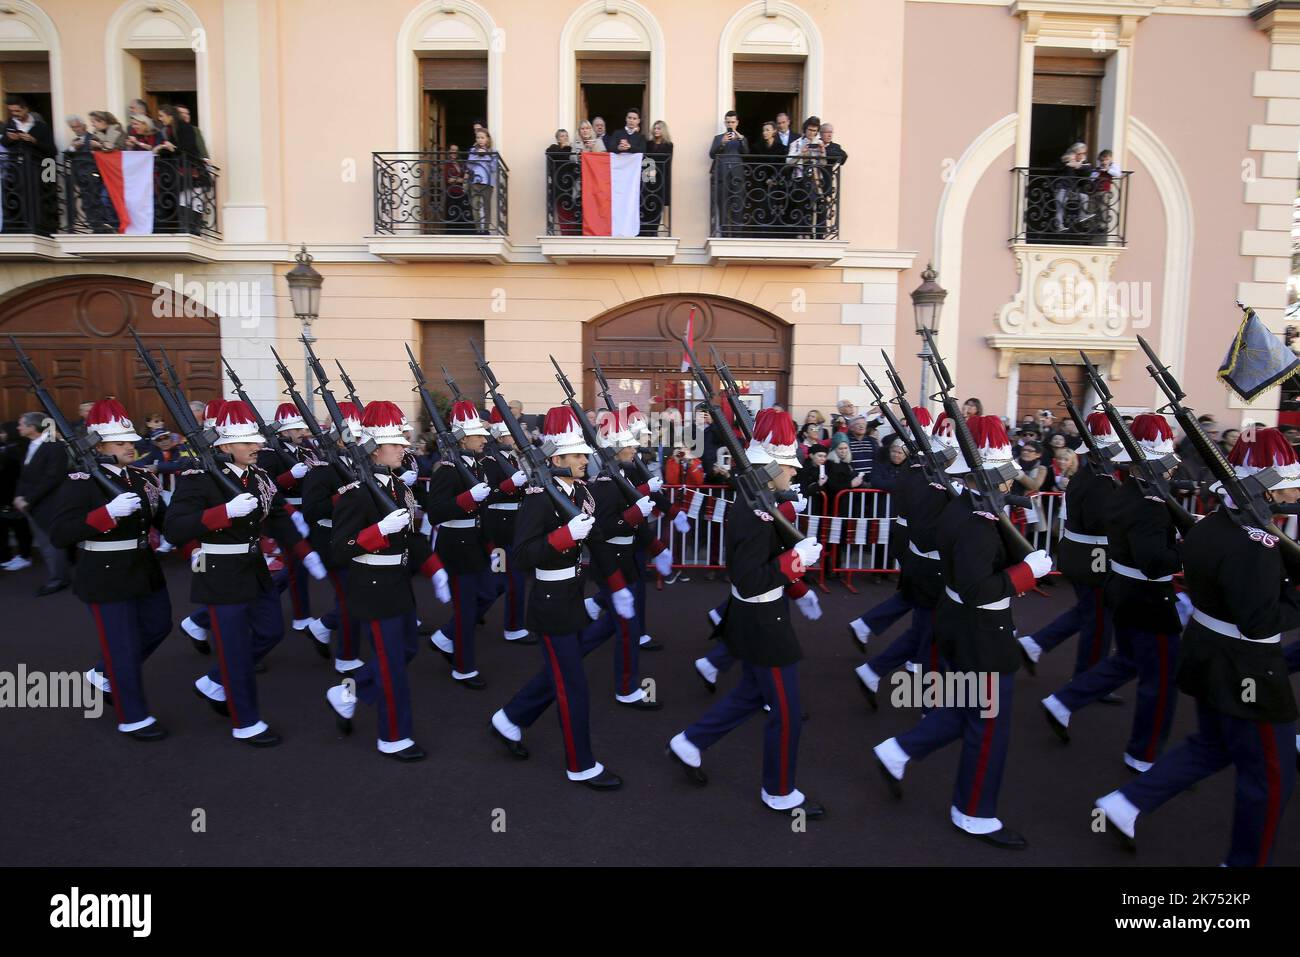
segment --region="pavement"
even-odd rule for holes
[[[409,668],[415,696],[415,735],[429,759],[405,766],[376,753],[374,709],[359,704],[354,736],[340,736],[323,697],[336,676],[305,635],[288,631],[258,679],[263,715],[286,739],[279,748],[256,750],[233,741],[227,724],[194,697],[190,683],[210,666],[177,627],[144,669],[151,708],[172,734],[160,744],[139,744],[117,734],[110,708],[98,719],[71,708],[0,708],[3,759],[0,854],[7,865],[674,865],[1213,866],[1221,862],[1229,841],[1233,774],[1225,771],[1139,821],[1136,856],[1090,829],[1092,801],[1130,778],[1120,759],[1131,718],[1133,685],[1121,690],[1125,706],[1093,706],[1075,717],[1069,746],[1057,741],[1042,718],[1037,701],[1066,681],[1075,654],[1070,642],[1042,661],[1036,677],[1017,675],[1012,744],[998,815],[1030,840],[1025,852],[997,851],[953,830],[948,814],[959,751],[956,744],[908,767],[903,800],[892,799],[878,778],[870,748],[917,721],[917,711],[892,708],[882,692],[880,713],[867,711],[852,669],[863,660],[849,645],[845,623],[891,593],[893,584],[856,581],[857,595],[832,582],[818,622],[795,620],[806,658],[799,672],[806,722],[799,751],[798,786],[827,809],[826,817],[801,829],[759,803],[762,719],[752,720],[704,754],[709,786],[695,788],[664,754],[666,742],[712,704],[691,663],[708,649],[706,610],[726,595],[726,584],[693,577],[650,593],[649,630],[666,649],[642,655],[643,674],[654,679],[663,711],[637,714],[614,704],[612,648],[601,647],[587,659],[596,758],[625,779],[623,790],[598,794],[566,780],[558,720],[548,713],[526,734],[531,760],[513,760],[487,730],[488,718],[542,665],[540,650],[503,641],[499,603],[479,632],[480,668],[489,686],[479,693],[453,685],[446,662],[425,643]],[[43,575],[38,567],[0,575],[0,671],[84,671],[96,660],[97,644],[89,612],[70,592],[34,599]],[[1026,634],[1064,610],[1071,593],[1063,583],[1015,602],[1017,625]],[[1292,800],[1282,816],[1276,864],[1300,865],[1300,801]],[[165,559],[176,622],[188,611],[188,570],[176,555]],[[415,582],[423,619],[440,623],[444,617],[426,582]],[[1194,723],[1192,702],[1180,700],[1170,745],[1180,742]],[[332,604],[327,587],[312,583],[317,615]],[[736,681],[736,670],[720,679],[720,695]]]

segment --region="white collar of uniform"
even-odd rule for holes
[[[240,466],[233,462],[231,462],[226,465],[237,477],[242,478],[247,470],[247,466]]]
[[[115,475],[120,476],[123,474],[124,470],[122,466],[115,464],[105,463],[103,467]]]
[[[555,480],[558,486],[572,499],[575,495],[576,485],[572,479],[567,479],[557,475]]]
[[[374,476],[379,483],[386,486],[391,483],[392,479],[391,474],[379,473],[375,473]]]

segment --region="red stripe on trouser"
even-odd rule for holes
[[[627,620],[619,617],[622,639],[622,669],[619,694],[630,694],[629,686],[630,682],[630,635]]]
[[[1155,760],[1163,726],[1163,715],[1168,697],[1168,682],[1167,678],[1168,664],[1168,657],[1167,636],[1163,634],[1157,634],[1157,639],[1159,651],[1159,682],[1155,713],[1153,719],[1151,737],[1143,759],[1150,762]]]
[[[288,589],[290,593],[294,618],[299,620],[303,617],[301,601],[298,588],[298,580],[295,569],[298,559],[286,557],[286,563],[288,578]]]
[[[378,620],[371,620],[372,637],[375,645],[386,704],[387,720],[389,731],[388,741],[399,741],[398,734],[396,703],[394,698],[392,678],[388,656],[384,647],[382,630]]]
[[[238,728],[242,726],[239,720],[231,689],[229,673],[224,652],[224,646],[220,631],[219,620],[215,605],[208,605],[212,633],[216,646],[223,687],[226,692],[226,701],[233,728]]]
[[[789,751],[790,719],[787,699],[780,668],[771,668],[774,685],[777,695],[782,725],[780,745],[781,757],[779,780],[780,795],[790,794],[789,775]]]
[[[1103,589],[1097,586],[1094,590],[1094,627],[1093,642],[1090,653],[1089,660],[1090,666],[1098,663],[1101,656],[1105,623],[1105,611],[1103,601]]]
[[[91,602],[90,607],[97,626],[99,640],[111,691],[115,692],[114,699],[114,706],[120,723],[125,723],[122,701],[122,690],[119,686],[116,678],[101,612],[98,604]]]
[[[573,734],[568,698],[559,663],[550,639],[550,635],[543,635],[543,641],[546,646],[556,692],[556,701],[560,716],[565,745],[568,769],[574,773],[584,769],[577,768],[576,749]]]
[[[334,586],[339,610],[340,620],[339,625],[341,637],[341,656],[343,660],[355,660],[357,656],[354,649],[354,642],[350,617],[348,611],[344,584],[340,575],[336,572],[330,572],[330,580]]]
[[[970,816],[978,816],[978,808],[995,730],[996,718],[987,718],[983,720],[985,725],[968,805],[965,813]],[[988,684],[988,700],[992,700],[992,689],[993,675],[989,674],[987,678]]]
[[[462,649],[463,643],[461,605],[461,580],[459,576],[453,576],[453,593],[454,633],[454,654],[455,670],[462,673]]]
[[[1268,799],[1264,823],[1256,866],[1265,866],[1268,861],[1281,810],[1281,774],[1275,736],[1272,726],[1265,722],[1257,722],[1257,728],[1260,735],[1267,781]]]

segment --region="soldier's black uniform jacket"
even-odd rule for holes
[[[285,501],[270,475],[256,465],[248,467],[241,477],[231,463],[223,463],[220,468],[242,489],[258,498],[258,506],[245,517],[230,519],[224,505],[233,497],[206,471],[189,469],[181,474],[166,517],[164,530],[167,540],[180,543],[196,540],[204,544],[248,546],[249,551],[236,553],[204,553],[195,557],[197,571],[192,575],[191,600],[199,604],[241,604],[253,601],[259,594],[272,588],[271,576],[259,547],[263,524],[285,552],[291,551],[300,558],[310,552],[310,546],[298,533],[287,510]]]
[[[301,462],[313,467],[320,463],[312,450],[305,446],[284,442],[285,451],[281,452],[268,446],[261,449],[258,454],[257,464],[272,477],[286,499],[300,500],[304,496],[300,486],[307,476],[300,480],[294,477],[290,469]]]
[[[513,503],[521,505],[524,495],[524,488],[516,488],[511,478],[515,472],[523,469],[514,450],[501,446],[494,455],[486,456],[482,462],[485,479],[494,491],[483,504],[487,508],[483,511],[481,525],[484,538],[493,546],[508,546],[513,545],[518,514],[518,509],[491,508],[492,505]],[[506,471],[498,456],[506,458],[514,467]]]
[[[629,506],[625,497],[614,480],[602,473],[589,487],[595,496],[597,529],[608,545],[613,563],[621,573],[626,584],[641,580],[643,571],[636,557],[638,550],[645,548],[653,541],[653,531],[635,504]]]
[[[539,487],[531,485],[527,489],[516,526],[515,559],[518,568],[530,575],[539,569],[551,572],[563,572],[575,568],[575,575],[554,580],[536,578],[528,592],[526,627],[538,635],[562,635],[582,632],[590,622],[584,603],[586,576],[581,566],[581,549],[568,533],[568,518],[562,518],[549,496]],[[584,542],[591,557],[592,574],[602,576],[612,587],[617,584],[613,560],[598,527],[593,529]],[[595,517],[596,499],[585,482],[576,480],[571,495],[578,509]],[[556,482],[563,489],[565,483]]]
[[[1180,551],[1174,526],[1165,502],[1159,496],[1147,496],[1134,478],[1130,475],[1112,494],[1108,502],[1105,522],[1111,571],[1106,583],[1106,603],[1113,608],[1116,624],[1157,633],[1176,634],[1182,630],[1175,603],[1175,590],[1171,581],[1163,582],[1139,580],[1117,572],[1116,565],[1136,570],[1150,579],[1172,576],[1181,569]]]
[[[384,619],[407,614],[415,610],[416,604],[410,580],[415,573],[431,577],[442,566],[425,537],[415,528],[415,500],[409,488],[394,474],[377,478],[392,500],[381,509],[370,489],[355,482],[346,487],[333,509],[332,547],[335,564],[348,567],[347,598],[349,614],[361,620]],[[398,508],[407,508],[410,514],[407,529],[386,536],[381,533],[377,524],[381,518]],[[354,555],[400,555],[403,561],[393,564],[373,564],[354,561]]]
[[[83,602],[106,603],[141,597],[165,587],[162,571],[148,541],[150,527],[162,529],[165,511],[160,486],[148,472],[128,466],[114,472],[112,466],[103,466],[104,471],[121,492],[134,492],[141,498],[141,508],[133,514],[114,520],[105,507],[111,498],[87,472],[73,472],[54,494],[51,509],[50,539],[56,547],[67,548],[84,541],[99,542],[131,541],[137,545],[133,550],[81,550],[74,571],[74,592]]]
[[[303,516],[309,527],[309,538],[311,546],[322,558],[327,567],[334,569],[347,566],[336,559],[331,545],[334,507],[343,487],[353,482],[353,477],[336,465],[327,462],[311,469],[304,477],[301,484],[303,499],[301,509]],[[322,522],[332,523],[325,526]]]
[[[1010,562],[995,516],[986,510],[986,504],[966,489],[946,505],[938,520],[936,537],[945,588],[959,595],[960,604],[946,594],[939,606],[934,627],[940,652],[954,670],[1011,673],[1018,669],[1022,658],[1015,638],[1010,599],[1033,588],[1035,578],[1026,564]],[[1005,607],[991,609],[978,607],[1005,603]]]
[[[728,650],[738,659],[761,667],[780,667],[798,662],[803,656],[792,626],[790,602],[785,588],[802,577],[802,568],[793,552],[782,545],[771,517],[746,507],[738,500],[726,513],[724,530],[728,574],[734,591],[724,614],[720,630]],[[742,600],[770,596],[777,596],[761,602]]]
[[[431,524],[438,526],[435,543],[437,554],[450,575],[473,574],[480,572],[488,565],[481,524],[481,511],[488,502],[476,503],[456,468],[449,462],[440,462],[433,470],[425,511]],[[472,474],[480,481],[485,481],[482,461],[477,457],[461,450],[461,455]],[[462,527],[448,527],[441,524],[448,521],[473,523]]]
[[[1098,475],[1081,459],[1078,469],[1065,490],[1065,528],[1068,532],[1087,537],[1107,537],[1106,524],[1118,483],[1111,475]],[[1105,583],[1108,571],[1108,544],[1099,542],[1079,542],[1063,536],[1058,544],[1056,556],[1059,570],[1072,584],[1097,588]]]
[[[1238,628],[1245,639],[1223,635],[1192,618],[1183,634],[1179,651],[1178,684],[1181,690],[1218,711],[1249,720],[1277,723],[1295,720],[1297,708],[1280,642],[1263,643],[1259,641],[1300,627],[1300,597],[1287,574],[1275,539],[1259,530],[1245,530],[1221,507],[1188,530],[1183,547],[1184,583],[1195,609]]]
[[[946,491],[937,483],[931,483],[922,467],[913,464],[900,478],[892,495],[896,510],[908,521],[906,541],[914,544],[919,551],[932,553],[938,550],[937,538],[938,520],[949,501]],[[900,554],[901,571],[899,589],[902,596],[915,606],[928,609],[936,608],[943,594],[943,579],[940,561],[918,556],[905,544]]]

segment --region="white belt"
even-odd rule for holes
[[[236,544],[214,543],[201,543],[198,550],[207,554],[245,554],[257,549],[257,542]]]
[[[751,597],[742,596],[733,584],[731,591],[732,596],[737,599],[749,603],[767,603],[778,600],[784,594],[784,587],[778,587],[767,592]]]
[[[1010,597],[990,603],[976,606],[977,608],[985,610],[1004,610],[1010,608]],[[959,604],[963,604],[962,600],[957,593],[945,585],[945,591],[948,597],[953,601]]]
[[[135,550],[140,546],[137,539],[123,539],[121,540],[87,540],[80,543],[83,549],[89,551],[120,551]]]
[[[477,519],[456,519],[446,521],[439,523],[438,528],[452,528],[456,529],[469,528],[473,528],[477,526]]]
[[[293,497],[295,498],[286,497],[285,500],[286,502],[295,506],[301,506],[303,501],[302,497]]]
[[[1095,536],[1074,532],[1065,527],[1062,532],[1063,538],[1079,543],[1087,544],[1108,545],[1108,539],[1106,535]]]
[[[1193,606],[1192,618],[1207,628],[1224,636],[1264,644],[1280,643],[1281,633],[1262,639],[1249,639],[1233,624],[1213,617],[1194,607]]]
[[[909,541],[909,550],[917,556],[932,560],[940,560],[940,555],[937,550],[931,551],[923,551],[919,549],[913,541]]]
[[[568,568],[554,569],[535,568],[535,577],[540,580],[547,581],[557,581],[575,578],[578,570],[576,566],[566,567]]]
[[[333,528],[333,523],[331,518],[323,518],[317,520],[316,524],[326,528]]]
[[[490,509],[506,511],[514,511],[519,509],[520,503],[516,501],[489,504],[488,508]]]
[[[1121,564],[1112,560],[1110,563],[1111,570],[1120,575],[1136,580],[1154,582],[1172,582],[1173,574],[1157,578],[1150,578],[1137,569]]]
[[[402,564],[405,558],[405,553],[397,553],[395,554],[364,554],[353,556],[353,561],[373,565],[397,565]]]
[[[907,527],[908,523],[907,519],[901,516],[896,518],[897,524],[903,527]]]
[[[623,546],[633,544],[635,540],[635,536],[619,536],[606,539],[607,544]]]

